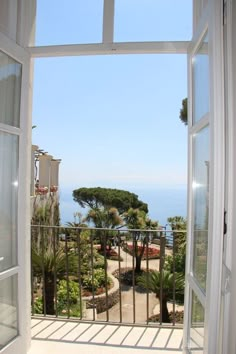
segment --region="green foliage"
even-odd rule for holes
[[[184,275],[185,273],[186,248],[186,235],[187,223],[186,219],[181,216],[177,216],[173,217],[169,217],[168,219],[168,223],[169,222],[173,231],[174,245],[173,244],[174,250],[173,250],[175,255],[173,258],[173,255],[166,256],[164,265],[164,269],[167,271],[180,273]]]
[[[75,275],[77,270],[78,259],[73,252],[69,252],[66,257],[66,255],[63,248],[61,247],[54,251],[53,247],[48,246],[47,249],[38,251],[38,249],[32,246],[31,256],[32,260],[33,274],[34,278],[36,276],[44,280],[42,284],[45,288],[44,289],[43,303],[45,303],[46,310],[46,314],[55,314],[55,305],[54,303],[55,299],[54,295],[56,291],[54,283],[54,278],[56,274],[57,279],[62,279],[65,275],[67,269],[69,275]]]
[[[124,190],[105,188],[98,187],[90,188],[85,188],[85,187],[73,191],[73,195],[74,201],[78,202],[81,207],[88,207],[92,209],[98,209],[102,208],[109,209],[112,207],[116,208],[121,215],[130,208],[138,208],[143,211],[148,212],[148,208],[147,204],[139,200],[137,195],[133,193]]]
[[[39,297],[35,299],[34,302],[34,313],[37,314],[43,314],[43,304],[42,297]]]
[[[69,312],[70,316],[80,317],[82,309],[81,310],[79,301],[80,295],[79,284],[71,280],[68,281],[68,291],[67,288],[67,281],[65,280],[60,280],[57,286],[57,307],[58,315],[62,316],[63,315],[67,315],[68,310],[69,308]],[[43,314],[43,299],[44,298],[40,297],[34,301],[34,313],[39,314]],[[68,299],[68,305],[67,302],[67,297]]]
[[[141,262],[145,249],[148,240],[147,237],[147,232],[143,231],[142,233],[142,229],[157,229],[158,225],[158,221],[153,221],[149,219],[146,213],[142,210],[130,208],[128,211],[123,214],[124,219],[129,229],[135,229],[141,231],[132,231],[133,250],[136,262],[135,267],[135,272],[140,274],[141,270]]]
[[[79,302],[80,292],[78,283],[75,282],[71,280],[68,281],[68,291],[67,288],[67,281],[65,280],[60,280],[57,286],[57,306],[58,312],[59,314],[64,313],[62,312],[66,310],[67,311],[69,306],[69,308],[70,314],[72,309],[73,315],[80,316],[80,309]],[[68,298],[68,306],[67,308],[67,296]],[[77,303],[77,307],[73,306],[74,305],[76,305]]]
[[[182,122],[186,125],[188,124],[188,114],[187,107],[188,99],[186,98],[182,100],[182,106],[180,110],[180,114],[179,117]]]
[[[123,214],[124,219],[128,228],[131,229],[145,229],[146,223],[146,213],[142,210],[131,208],[129,208],[129,210]]]
[[[169,300],[173,299],[173,287],[175,283],[175,293],[178,294],[183,294],[184,292],[184,276],[180,273],[175,273],[175,276],[172,272],[165,270],[163,270],[161,275],[161,273],[157,271],[150,271],[152,272],[142,274],[138,279],[138,284],[146,289],[151,291],[155,293],[159,299],[160,295],[161,284],[162,282],[162,287],[163,297],[165,297],[165,299]]]
[[[56,272],[58,279],[64,275],[67,268],[67,261],[68,263],[68,271],[71,275],[75,274],[77,268],[78,260],[73,252],[69,252],[66,260],[66,255],[64,251],[63,247],[59,247],[54,253],[53,247],[49,247],[43,252],[42,250],[38,251],[36,248],[32,247],[32,256],[31,254],[32,259],[33,273],[35,276],[39,276],[41,277],[44,272],[45,277],[54,277],[54,272]]]
[[[49,202],[48,202],[44,205],[37,205],[34,207],[32,219],[32,224],[37,225],[50,225],[51,214],[51,210]]]
[[[173,273],[166,270],[161,271],[163,272],[153,271],[141,275],[138,279],[138,284],[144,288],[155,293],[157,298],[159,298],[161,305],[162,303],[161,310],[161,316],[163,322],[170,322],[170,316],[167,305],[167,302],[173,299],[173,294],[174,286],[175,284],[175,293],[176,299],[183,299],[184,289],[184,275],[177,273]],[[162,296],[161,293],[161,288],[162,290]]]
[[[33,207],[33,213],[31,221],[32,226],[33,225],[45,225],[58,226],[60,223],[60,215],[59,204],[57,196],[50,196],[50,199],[41,200],[35,199],[35,201]]]
[[[82,282],[84,287],[90,291],[94,290],[95,292],[97,288],[104,287],[106,286],[106,282],[105,273],[104,269],[98,268],[99,269],[94,269],[93,273],[93,277],[92,274],[92,272],[83,276],[83,278]],[[109,285],[111,284],[111,280],[108,276],[107,278],[107,285]]]
[[[95,248],[93,249],[94,255],[94,259],[93,268],[95,269],[104,268],[105,260],[103,256],[99,254],[97,250]]]
[[[158,222],[150,219],[145,211],[138,209],[130,208],[128,211],[123,214],[123,217],[127,227],[130,229],[141,229],[139,230],[146,229],[156,229],[158,226]]]
[[[99,208],[93,209],[90,209],[85,219],[86,221],[91,222],[93,223],[96,228],[114,228],[118,226],[122,225],[123,221],[117,209],[113,207],[108,209],[103,207]]]
[[[173,273],[175,270],[175,272],[185,274],[185,254],[181,253],[177,253],[174,259],[172,255],[170,255],[166,256],[164,265],[164,269],[168,271]],[[174,262],[175,260],[175,264]]]
[[[187,220],[181,216],[176,216],[174,217],[170,217],[167,219],[169,224],[170,224],[173,231],[173,233],[175,253],[183,253],[185,256],[186,252],[186,238],[187,232],[186,234],[187,226]]]

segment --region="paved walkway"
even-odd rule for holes
[[[120,254],[123,259],[123,261],[121,261],[121,268],[124,268],[133,267],[133,257],[127,253],[122,250],[124,249],[120,248]],[[108,260],[108,272],[112,273],[114,270],[118,269],[118,263],[119,262],[115,261]],[[149,260],[149,268],[159,270],[159,259],[151,259],[153,260]],[[146,268],[147,263],[144,259],[141,263],[142,268]],[[159,247],[155,245],[152,245],[152,247],[159,249]],[[115,248],[115,249],[118,254],[118,248],[119,247]],[[168,253],[170,252],[169,250]]]
[[[133,323],[133,322],[142,324],[147,322],[148,317],[155,314],[158,314],[160,309],[159,302],[154,293],[150,293],[148,294],[141,292],[136,288],[134,292],[133,286],[122,285],[121,302],[121,312],[120,309],[120,303],[118,303],[109,310],[109,321],[118,322],[121,315],[122,323]],[[120,249],[120,254],[123,259],[121,263],[121,268],[133,268],[133,260],[132,256]],[[112,274],[116,270],[118,269],[118,262],[116,261],[108,260],[108,273]],[[149,268],[159,270],[159,259],[149,260]],[[106,320],[107,313],[104,312],[97,315],[97,320]],[[146,268],[147,264],[146,259],[141,262],[142,269]],[[175,308],[176,311],[183,309],[183,306],[176,305]],[[168,305],[169,310],[172,311],[174,306],[170,303]],[[151,246],[154,247],[159,248],[157,245]],[[117,253],[119,248],[116,248]],[[169,250],[166,251],[170,254]]]

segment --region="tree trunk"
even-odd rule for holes
[[[140,255],[136,255],[136,260],[135,269],[135,273],[140,273],[141,271],[141,264],[142,256]]]
[[[54,285],[53,276],[45,276],[45,299],[43,297],[43,303],[44,305],[44,300],[46,303],[46,314],[54,315],[55,314],[54,303]]]
[[[166,323],[170,323],[170,318],[167,306],[167,300],[164,294],[163,293],[162,302],[162,322]]]

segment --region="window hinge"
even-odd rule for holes
[[[227,223],[226,221],[227,217],[227,213],[225,209],[224,211],[224,221],[223,232],[224,236],[227,232]]]

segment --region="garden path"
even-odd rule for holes
[[[147,299],[147,294],[137,291],[137,289],[133,292],[133,287],[122,284],[121,303],[122,323],[132,323],[134,320],[134,297],[135,299],[135,322],[140,323],[144,323],[147,321],[147,317],[159,313],[159,302],[154,293],[150,293]],[[120,249],[120,254],[123,259],[121,262],[121,268],[129,268],[133,266],[132,256]],[[115,322],[119,321],[120,317],[120,304],[118,303],[109,310],[109,320]],[[113,273],[118,267],[118,262],[113,260],[108,260],[108,273]],[[149,260],[149,268],[152,269],[159,270],[159,259]],[[97,320],[106,320],[106,311],[97,315]],[[146,259],[141,264],[142,268],[146,268]],[[169,311],[173,310],[173,305],[168,303]],[[170,255],[171,251],[166,249],[166,253]],[[153,245],[151,246],[159,249],[159,246]],[[180,310],[179,306],[176,305],[176,310]],[[148,315],[147,312],[147,300],[148,302]]]

